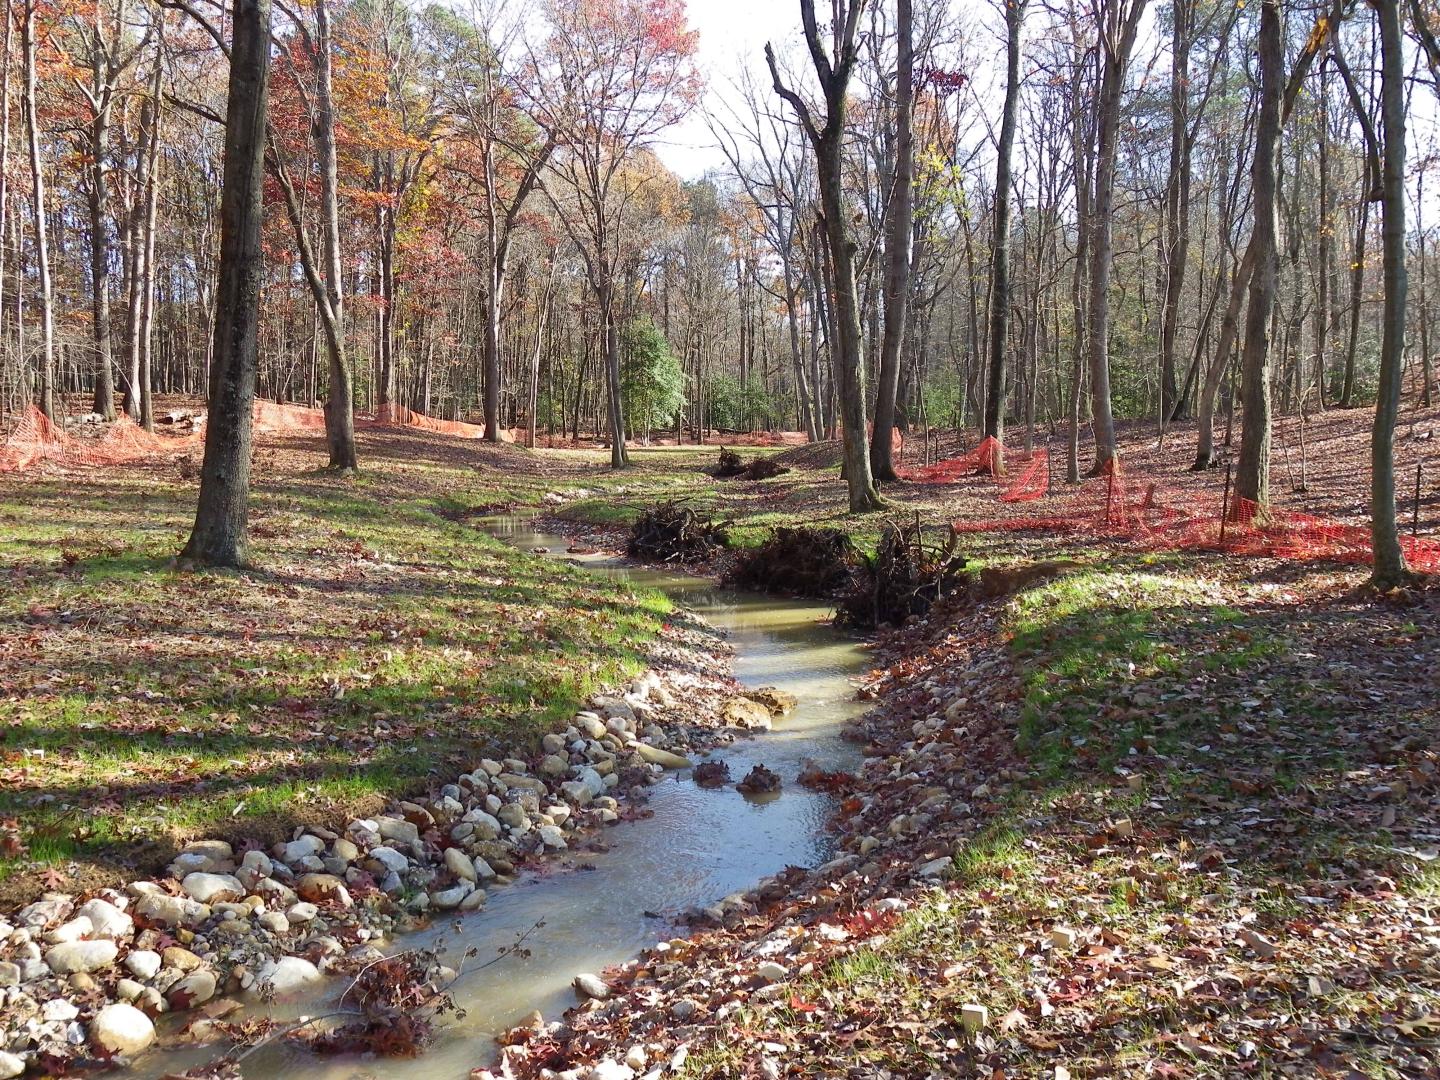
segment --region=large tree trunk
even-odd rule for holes
[[[1284,84],[1284,50],[1280,0],[1262,0],[1257,48],[1259,60],[1260,94],[1252,175],[1254,222],[1251,242],[1255,255],[1246,316],[1241,379],[1242,429],[1235,484],[1237,505],[1247,500],[1262,519],[1268,511],[1271,428],[1271,398],[1270,385],[1272,324],[1279,278],[1277,174]]]
[[[270,0],[234,0],[230,77],[225,134],[224,179],[220,211],[221,243],[209,409],[196,519],[182,558],[199,565],[240,566],[247,558],[248,490],[250,469],[254,391],[257,367],[260,286],[265,272],[261,236],[266,104],[270,46]]]
[[[1005,386],[1011,292],[1009,267],[1011,242],[1012,163],[1020,89],[1020,36],[1024,13],[1024,0],[1007,0],[1005,11],[1007,34],[1007,77],[997,155],[990,284],[988,389],[986,396],[984,434],[997,440],[996,469],[1003,469],[1003,449],[1006,402]]]
[[[1371,507],[1373,562],[1372,585],[1384,591],[1401,585],[1409,577],[1397,530],[1393,444],[1401,393],[1407,294],[1405,218],[1405,79],[1402,35],[1398,0],[1374,0],[1381,36],[1381,112],[1383,133],[1382,224],[1384,302],[1378,397],[1372,435]]]
[[[914,65],[912,0],[896,0],[897,54],[895,123],[896,127],[896,156],[892,191],[886,217],[884,323],[877,380],[877,399],[870,453],[873,477],[883,481],[897,480],[893,459],[893,434],[896,416],[896,404],[909,308],[913,215],[914,138],[912,125]]]
[[[35,240],[35,254],[40,287],[42,348],[37,407],[51,421],[58,419],[55,381],[54,340],[54,297],[49,258],[48,232],[45,212],[46,188],[41,152],[37,102],[36,42],[35,33],[36,0],[27,0],[22,23],[22,50],[25,76],[24,105],[32,186],[31,209]]]

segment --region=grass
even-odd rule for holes
[[[168,465],[57,478],[6,478],[0,488],[0,570],[11,582],[0,602],[0,691],[7,703],[0,729],[0,815],[13,849],[0,859],[0,894],[21,898],[39,871],[55,868],[89,882],[127,863],[149,868],[185,839],[200,835],[279,837],[301,821],[333,819],[448,779],[491,746],[525,747],[574,711],[597,689],[635,674],[671,608],[663,597],[515,551],[462,522],[503,498],[539,499],[552,482],[517,450],[483,450],[408,434],[364,436],[361,475],[344,481],[316,473],[311,452],[262,450],[251,518],[258,566],[249,573],[180,574],[171,567],[193,514],[194,487]]]

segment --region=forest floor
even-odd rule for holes
[[[1363,591],[1364,568],[1189,552],[1145,552],[1121,542],[996,531],[964,538],[975,563],[1002,568],[1063,557],[1075,568],[996,600],[959,599],[876,641],[876,668],[861,691],[877,706],[857,727],[868,761],[857,777],[837,777],[836,861],[767,882],[726,922],[606,975],[613,994],[511,1038],[507,1067],[525,1077],[602,1062],[666,1063],[688,1077],[1440,1076],[1440,596],[1425,587],[1379,600]],[[482,741],[538,735],[598,686],[631,673],[666,617],[665,601],[501,547],[461,524],[472,514],[528,507],[563,518],[596,546],[617,546],[638,508],[679,497],[733,520],[736,543],[756,544],[772,524],[835,525],[870,545],[887,513],[851,519],[826,446],[780,450],[791,472],[762,482],[711,480],[715,448],[636,448],[634,469],[611,474],[599,450],[525,452],[412,433],[364,433],[361,476],[343,482],[316,470],[316,439],[266,439],[259,452],[254,521],[259,573],[185,576],[170,569],[193,512],[193,462],[0,479],[0,696],[0,844],[9,843],[0,907],[51,884],[81,892],[87,874],[163,861],[188,836],[284,830],[312,815],[338,816],[427,780],[430,769]],[[1278,501],[1354,523],[1363,515],[1367,411],[1312,420],[1303,495],[1277,461]],[[1177,430],[1163,449],[1138,425],[1124,432],[1123,460],[1184,497],[1220,507],[1224,470],[1187,474],[1189,434]],[[995,482],[974,477],[953,485],[891,484],[889,517],[987,520],[999,507]],[[1436,412],[1416,416],[1399,437],[1401,475],[1429,447]],[[1435,533],[1439,485],[1422,473],[1419,531]]]
[[[574,474],[515,447],[487,447],[422,432],[369,432],[359,435],[363,473],[343,481],[319,469],[318,439],[266,437],[257,452],[251,519],[257,570],[246,574],[189,574],[173,569],[194,514],[196,463],[188,458],[98,470],[46,470],[0,478],[0,911],[36,898],[45,888],[79,892],[125,881],[163,865],[189,840],[209,835],[288,840],[295,825],[341,822],[449,777],[488,747],[525,748],[596,693],[637,673],[670,608],[666,600],[515,551],[465,524],[497,499],[492,476],[506,476],[505,497],[539,497],[552,471]]]
[[[624,1060],[669,1061],[686,1077],[1047,1077],[1151,1076],[1440,1077],[1440,595],[1425,587],[1380,600],[1365,591],[1363,567],[1193,552],[1147,552],[1121,542],[1000,531],[964,537],[976,564],[1002,568],[1059,558],[1079,564],[1070,572],[996,600],[961,599],[877,641],[877,665],[863,691],[877,706],[858,726],[869,762],[856,778],[837,778],[837,861],[759,884],[747,912],[608,974],[613,997],[577,1006],[560,1023],[515,1033],[506,1064],[519,1076]],[[888,486],[889,514],[847,518],[830,447],[785,451],[792,472],[761,483],[709,480],[714,449],[637,451],[622,494],[571,490],[559,516],[577,524],[587,544],[619,546],[633,509],[657,498],[686,498],[729,520],[737,543],[753,544],[771,524],[848,527],[865,545],[885,518],[919,514],[934,525],[996,514],[994,481]],[[1294,492],[1281,461],[1273,478],[1278,503],[1352,524],[1363,520],[1368,413],[1352,412],[1311,423],[1306,492]],[[1221,505],[1224,469],[1190,475],[1187,432],[1157,450],[1152,433],[1133,427],[1124,434],[1123,460],[1181,497]],[[1429,447],[1431,412],[1400,435],[1401,470]],[[1437,484],[1423,475],[1418,529],[1434,535]]]

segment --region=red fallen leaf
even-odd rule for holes
[[[808,1002],[797,995],[792,995],[789,1001],[789,1007],[793,1010],[803,1013],[813,1013],[819,1010],[820,1006],[814,1003]]]
[[[68,875],[53,867],[46,870],[42,875],[42,881],[47,889],[52,890],[57,890],[62,888],[68,882]]]

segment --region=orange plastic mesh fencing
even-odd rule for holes
[[[1033,451],[1002,451],[1002,445],[992,436],[987,436],[974,448],[965,454],[923,466],[897,471],[900,478],[914,482],[951,484],[972,476],[987,476],[999,481],[1010,480],[1000,497],[1004,502],[1020,502],[1036,500],[1046,495],[1050,489],[1050,470],[1048,450],[1043,448]]]
[[[1169,489],[1152,480],[1132,477],[1114,460],[1104,474],[1067,493],[1050,497],[1047,514],[1011,515],[953,523],[957,532],[1035,531],[1126,541],[1148,550],[1196,550],[1304,561],[1327,561],[1368,566],[1373,560],[1370,530],[1366,525],[1351,525],[1303,513],[1274,508],[1262,516],[1253,502],[1231,498],[1228,513],[1222,512],[1222,498],[1198,499],[1195,492]],[[1440,574],[1440,542],[1425,537],[1403,536],[1400,543],[1412,570]]]
[[[0,449],[0,473],[21,471],[46,462],[66,467],[96,467],[129,463],[165,454],[188,451],[202,445],[203,433],[199,431],[180,436],[158,435],[145,430],[122,414],[98,439],[72,436],[46,418],[36,407],[30,405]]]
[[[253,403],[253,434],[296,434],[308,432],[323,432],[325,428],[325,416],[322,409],[258,399]]]
[[[391,403],[378,407],[373,423],[377,426],[390,426],[413,427],[432,432],[470,439],[482,439],[485,434],[485,426],[455,421],[443,420]],[[512,435],[507,441],[514,440]]]

